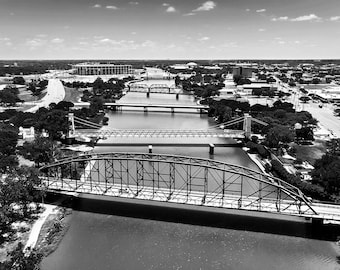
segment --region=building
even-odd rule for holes
[[[245,78],[251,78],[252,76],[253,69],[248,67],[245,67],[239,66],[237,67],[233,67],[233,75],[236,76],[241,76]]]
[[[100,63],[91,62],[87,63],[82,63],[74,65],[72,67],[75,71],[76,74],[81,75],[133,75],[133,70],[131,65],[125,65],[127,64],[119,65],[118,65],[110,63]]]

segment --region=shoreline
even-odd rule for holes
[[[37,256],[39,257],[38,261],[32,262],[37,266],[41,264],[42,260],[55,251],[69,228],[69,222],[72,215],[72,210],[73,209],[50,204],[38,204],[45,210],[35,215],[35,218],[28,221],[16,223],[12,225],[15,232],[15,238],[7,241],[3,243],[0,250],[1,254],[0,263],[4,263],[9,262],[11,252],[15,251],[18,247],[22,246],[22,256],[29,258],[32,256]]]

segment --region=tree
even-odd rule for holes
[[[33,161],[37,164],[38,167],[43,164],[47,164],[55,161],[56,157],[58,154],[58,149],[56,143],[51,140],[50,138],[40,137],[36,137],[34,141],[32,142],[25,142],[22,147],[20,151],[21,154],[26,158]]]
[[[61,101],[53,108],[59,110],[67,111],[71,110],[69,109],[75,106],[74,105],[72,102],[66,101]]]
[[[175,78],[175,85],[178,86],[179,86],[181,81],[179,76],[177,75]]]
[[[26,83],[24,78],[22,77],[14,77],[13,80],[13,84],[24,85],[26,84],[24,83]]]
[[[30,252],[28,256],[23,252],[24,245],[20,242],[17,246],[13,251],[8,254],[10,259],[9,260],[2,263],[0,263],[0,269],[4,269],[4,270],[8,269],[17,270],[39,270],[40,268],[40,264],[43,257],[43,254],[40,253],[34,250]]]
[[[314,169],[311,174],[312,174],[313,183],[319,184],[325,188],[327,192],[334,194],[339,195],[340,187],[340,157],[329,154],[326,154],[321,157],[321,159],[316,160],[314,165]]]
[[[48,131],[49,137],[55,139],[59,139],[62,135],[67,133],[69,126],[69,124],[67,120],[67,112],[60,110],[51,110],[46,114],[41,116],[35,127],[39,130],[43,130],[44,129]]]
[[[294,139],[294,134],[293,130],[286,126],[280,125],[275,125],[274,127],[270,128],[266,136],[265,140],[265,144],[269,146],[270,147],[275,148],[279,147],[280,143],[288,143],[293,141]]]
[[[95,97],[91,99],[90,104],[90,108],[89,106],[90,111],[94,114],[98,113],[99,111],[104,109],[104,100],[100,97]]]
[[[16,104],[16,102],[19,102],[20,100],[18,97],[19,92],[17,88],[15,87],[7,87],[0,91],[0,103],[7,104],[12,106]]]

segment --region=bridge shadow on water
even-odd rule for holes
[[[340,233],[340,225],[328,224],[323,224],[322,220],[317,219],[311,220],[281,215],[241,210],[235,210],[178,204],[162,202],[150,202],[142,200],[117,198],[98,195],[91,195],[87,194],[77,197],[52,193],[48,193],[46,200],[48,203],[57,204],[71,208],[77,211],[82,211],[103,214],[137,218],[194,225],[215,227],[235,230],[259,232],[298,237],[329,241],[336,241]]]

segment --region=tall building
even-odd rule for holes
[[[75,71],[76,74],[81,75],[133,75],[133,70],[131,65],[118,65],[110,63],[99,63],[92,62],[88,63],[82,63],[74,65],[72,65],[72,67]]]

